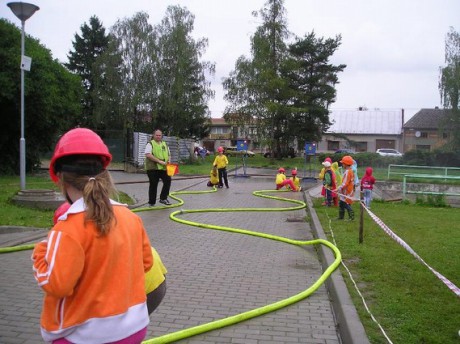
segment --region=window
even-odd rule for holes
[[[430,150],[430,145],[416,145],[416,149],[419,150],[431,151]]]
[[[211,134],[227,134],[228,132],[228,128],[226,127],[212,127],[211,130]]]
[[[327,141],[327,150],[330,151],[335,151],[339,149],[340,145],[339,141]]]
[[[367,142],[356,142],[355,148],[356,152],[367,152]]]
[[[423,138],[428,138],[428,133],[426,132],[421,132],[421,133],[420,137]]]

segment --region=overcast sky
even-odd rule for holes
[[[287,11],[288,29],[297,36],[302,36],[314,30],[317,37],[332,38],[340,34],[343,43],[330,61],[335,64],[346,64],[347,68],[339,76],[336,101],[332,109],[355,109],[361,105],[371,109],[397,109],[404,108],[409,116],[420,109],[441,106],[438,88],[439,67],[444,66],[445,38],[450,26],[460,32],[460,0],[285,0],[285,7]],[[67,63],[67,54],[71,49],[75,33],[81,34],[80,28],[93,15],[97,16],[107,30],[119,19],[129,18],[139,11],[148,12],[152,26],[158,24],[165,15],[167,6],[178,5],[185,7],[195,16],[195,28],[193,34],[196,38],[208,38],[210,43],[203,59],[216,63],[216,74],[211,82],[217,96],[209,105],[213,117],[221,117],[226,105],[223,99],[222,78],[227,77],[234,66],[236,59],[242,55],[249,57],[250,38],[260,24],[260,19],[254,18],[250,13],[260,10],[265,5],[265,0],[183,0],[179,1],[149,0],[110,1],[86,0],[29,0],[41,8],[25,24],[26,33],[40,40],[52,53],[54,58]],[[9,1],[1,0],[0,15],[20,27],[20,22],[6,5]]]

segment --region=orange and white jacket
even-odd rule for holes
[[[344,173],[342,179],[342,183],[340,186],[340,200],[345,201],[346,203],[351,205],[353,203],[354,189],[354,174],[351,168],[347,168]]]
[[[32,255],[34,275],[39,285],[45,292],[41,321],[41,330],[44,340],[48,342],[64,337],[74,343],[102,343],[116,341],[127,337],[139,331],[148,325],[149,319],[146,304],[146,295],[144,289],[144,273],[149,270],[153,263],[150,243],[141,219],[123,205],[112,201],[116,221],[107,236],[99,236],[94,225],[90,220],[85,223],[85,207],[83,199],[78,199],[59,220],[48,235],[46,240],[36,245]]]

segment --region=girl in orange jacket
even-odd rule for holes
[[[34,275],[39,285],[45,293],[41,318],[41,332],[45,342],[58,343],[140,343],[146,335],[147,326],[149,322],[144,285],[144,273],[149,270],[153,262],[151,246],[141,219],[125,206],[108,198],[114,191],[114,186],[109,173],[106,169],[111,160],[111,155],[99,136],[89,129],[77,128],[65,133],[59,141],[50,164],[50,176],[59,186],[71,206],[59,220],[49,233],[46,240],[36,245],[32,255]]]

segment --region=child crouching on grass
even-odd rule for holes
[[[276,190],[278,190],[287,185],[288,185],[293,192],[297,191],[297,189],[292,180],[291,179],[287,179],[285,175],[285,169],[281,167],[278,171],[275,182],[276,184]]]

